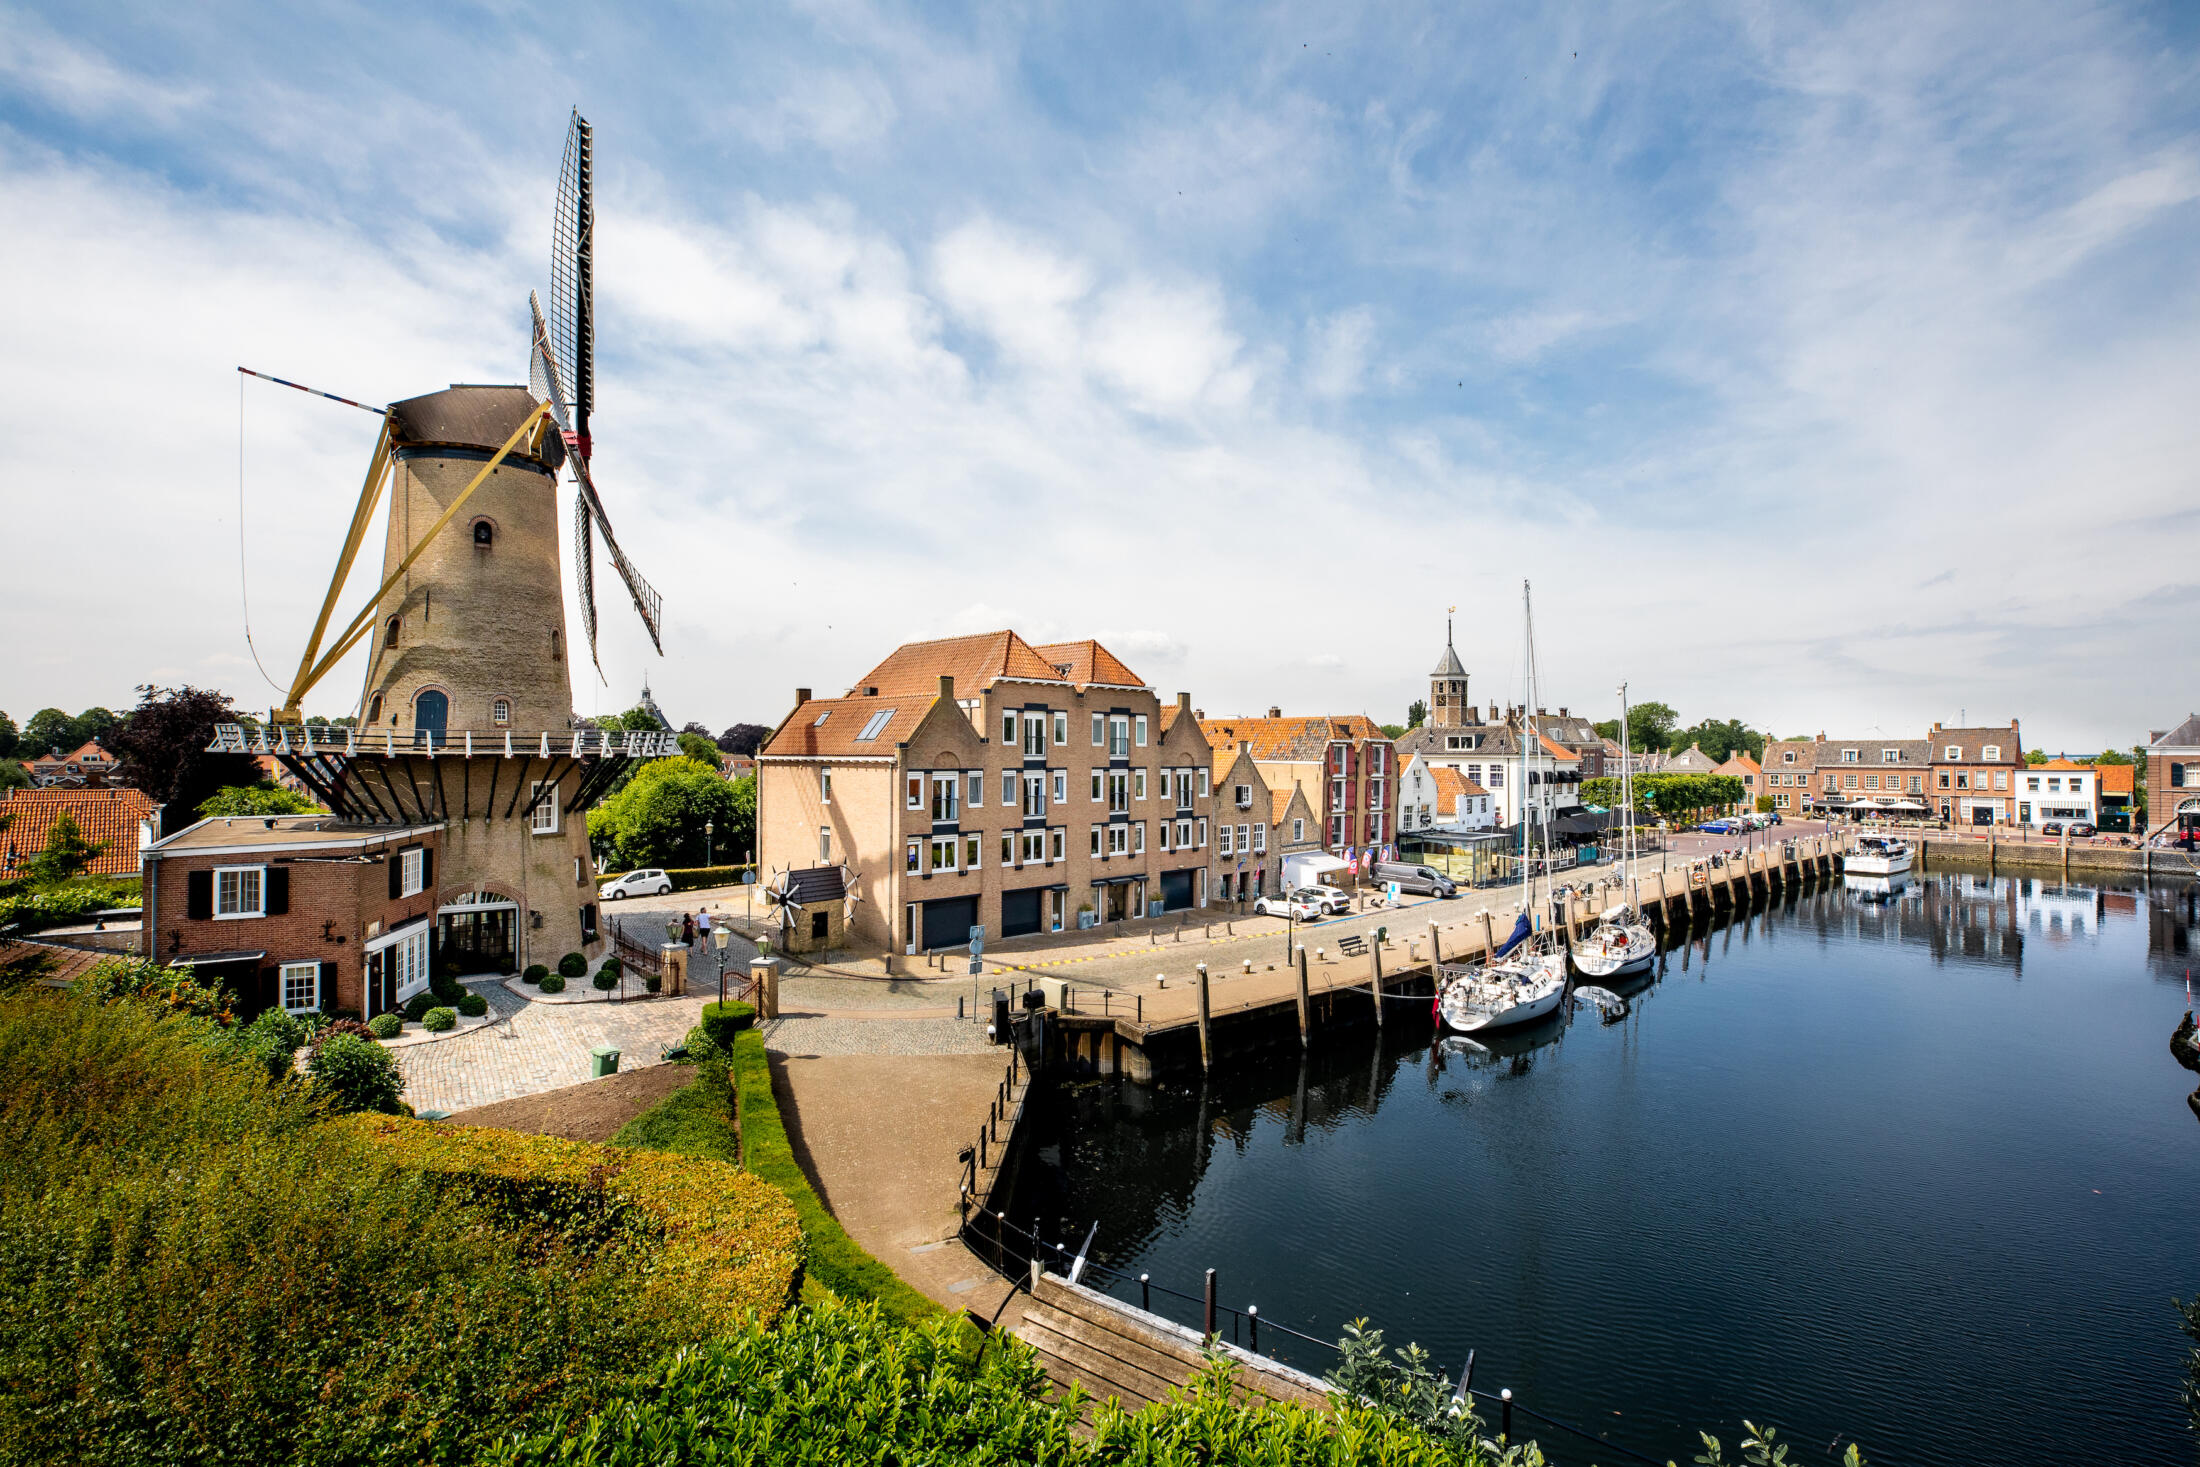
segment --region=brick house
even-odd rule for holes
[[[2098,796],[2100,817],[2097,823],[2102,831],[2131,831],[2134,821],[2135,767],[2129,764],[2104,764],[2097,766],[2099,791]]]
[[[117,761],[94,741],[88,741],[69,752],[52,751],[47,756],[26,761],[26,766],[36,786],[98,787],[106,783],[117,767]]]
[[[1774,810],[1786,817],[1800,817],[1812,803],[1815,790],[1813,779],[1817,740],[1770,740],[1765,745],[1761,765],[1761,787],[1772,798]]]
[[[1952,825],[1990,825],[2014,821],[2019,792],[2015,781],[2025,764],[2018,721],[2005,726],[1949,728],[1935,722],[1928,737],[1931,776],[1926,796],[1932,812]]]
[[[1215,888],[1222,902],[1246,902],[1280,887],[1280,866],[1271,851],[1273,797],[1259,765],[1242,746],[1234,745],[1212,749],[1213,789],[1216,837],[1213,849],[1216,866]]]
[[[288,1011],[322,1010],[366,1017],[396,1008],[428,985],[436,954],[437,873],[443,826],[364,825],[327,814],[207,818],[148,846],[143,854],[143,954],[198,971],[206,980],[233,991],[246,1015],[279,1004]]]
[[[2174,729],[2151,731],[2145,752],[2147,763],[2147,835],[2200,836],[2200,714],[2190,714]]]
[[[1212,748],[1241,747],[1251,754],[1272,789],[1293,781],[1313,790],[1326,848],[1333,852],[1386,843],[1395,837],[1398,757],[1389,737],[1366,715],[1284,716],[1281,709],[1272,706],[1264,717],[1211,718],[1195,713],[1201,731]]]
[[[1743,748],[1736,748],[1725,761],[1717,766],[1714,773],[1739,779],[1743,787],[1743,795],[1739,808],[1745,811],[1755,810],[1757,798],[1765,792],[1762,766]]]
[[[99,876],[129,876],[138,874],[141,848],[149,841],[159,808],[140,790],[125,788],[78,788],[56,786],[10,791],[0,806],[0,816],[8,817],[0,833],[0,874],[16,875],[46,847],[53,824],[64,812],[71,816],[85,837],[100,848],[84,874]]]
[[[1294,783],[1290,790],[1271,790],[1270,848],[1274,858],[1269,870],[1280,874],[1282,858],[1286,856],[1314,854],[1323,851],[1321,820],[1300,784]],[[1271,883],[1271,889],[1280,889],[1281,883],[1279,878]]]
[[[1212,754],[1182,693],[1172,709],[1095,640],[1036,646],[1008,630],[903,645],[836,699],[798,689],[795,708],[766,741],[758,756],[759,859],[766,872],[847,866],[848,941],[896,952],[962,946],[974,926],[995,938],[1117,924],[1212,901],[1216,841]]]
[[[1812,803],[1822,813],[1888,813],[1922,817],[1934,810],[1930,797],[1932,751],[1927,741],[1878,738],[1829,740],[1821,733],[1811,755],[1817,782]]]

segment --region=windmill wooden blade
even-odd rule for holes
[[[593,549],[590,514],[577,494],[574,503],[574,558],[576,577],[576,592],[583,628],[593,663],[598,671],[600,681],[604,680],[598,654],[598,623],[593,584]]]
[[[569,429],[580,437],[579,451],[585,458],[593,404],[594,319],[593,315],[593,256],[592,129],[574,108],[562,163],[553,234],[551,320],[554,367],[561,372],[560,385],[574,419]]]
[[[612,559],[657,650],[662,655],[661,632],[661,597],[631,564],[620,547],[593,485],[586,458],[575,457],[570,460],[574,467],[581,496],[585,501]]]

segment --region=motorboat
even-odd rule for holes
[[[1847,856],[1843,868],[1845,872],[1859,875],[1888,876],[1911,869],[1914,857],[1912,848],[1908,842],[1892,836],[1864,836]]]
[[[1659,947],[1654,933],[1630,904],[1624,902],[1607,909],[1586,941],[1572,950],[1573,965],[1585,976],[1597,979],[1616,978],[1649,971],[1656,959]]]

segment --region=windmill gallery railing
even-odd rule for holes
[[[535,732],[497,731],[493,732],[378,729],[319,727],[309,724],[246,728],[238,724],[218,724],[207,752],[281,756],[403,757],[606,758],[651,759],[679,754],[678,734],[660,730],[639,731],[584,728]]]

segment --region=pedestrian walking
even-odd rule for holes
[[[682,945],[692,950],[697,929],[694,914],[684,912],[682,918]]]
[[[711,941],[712,927],[712,916],[707,908],[698,913],[697,920],[697,931],[704,948],[708,949]]]

